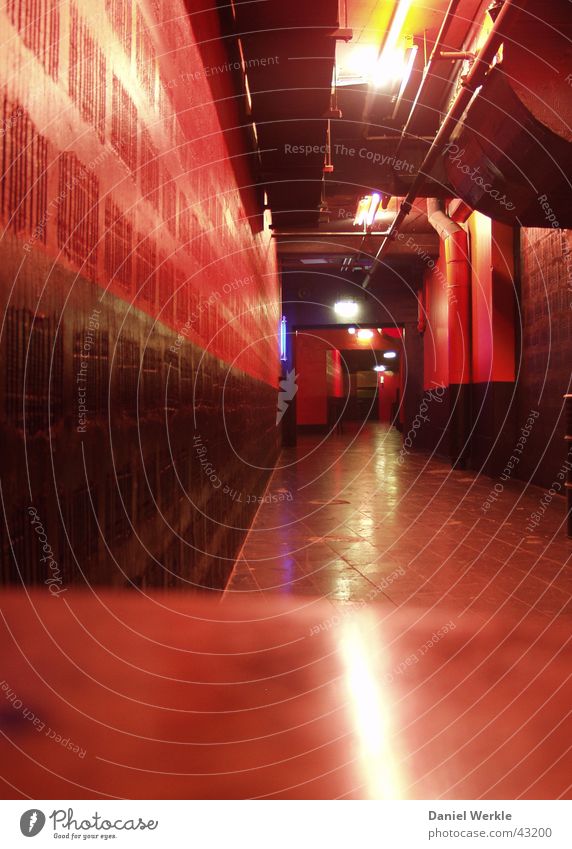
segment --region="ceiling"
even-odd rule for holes
[[[289,270],[318,269],[342,274],[356,267],[367,273],[382,237],[416,176],[468,63],[444,58],[436,63],[412,119],[408,120],[429,57],[450,0],[304,0],[224,3],[228,31],[234,34],[243,65],[242,82],[245,89],[246,110],[258,152],[257,181],[264,190],[283,267]],[[437,254],[438,238],[426,219],[424,199],[416,202],[401,231],[414,237],[390,244],[386,263],[418,262],[419,253]],[[492,0],[460,0],[441,49],[460,52],[476,44]],[[475,185],[463,186],[458,169],[441,167],[427,175],[418,196],[469,197],[472,206],[495,216],[497,209],[488,210],[486,197],[475,198]],[[359,198],[374,192],[382,194],[387,204],[366,235],[353,222]],[[478,128],[469,127],[476,164],[483,160],[501,182],[505,176],[494,151],[483,154]],[[498,109],[499,133],[504,132],[508,145],[523,147],[512,127],[501,127],[503,108]],[[523,198],[521,208],[538,217],[536,198]],[[541,156],[525,147],[536,168],[546,167]],[[520,7],[544,8],[539,0],[519,0]],[[487,121],[487,99],[481,98],[480,126]],[[530,137],[538,131],[536,125],[523,116]],[[511,98],[499,82],[501,106]],[[559,162],[568,153],[558,148]],[[550,147],[551,140],[543,137],[542,145]]]
[[[402,187],[407,186],[422,158],[423,147],[407,145],[402,159],[407,159],[401,170],[386,166],[388,143],[368,136],[399,135],[449,0],[414,1],[398,0],[314,0],[310,3],[299,0],[267,0],[263,3],[235,3],[235,27],[240,38],[261,159],[261,177],[268,195],[276,228],[315,226],[319,221],[338,222],[341,216],[355,210],[357,198],[365,191],[393,183],[396,174],[402,178]],[[395,116],[395,86],[368,82],[380,50],[389,36],[400,48],[415,47],[417,52],[407,87]],[[435,133],[457,63],[445,62],[427,97],[425,109],[420,110],[410,132],[415,136],[431,136]],[[460,49],[474,26],[473,19],[488,3],[481,0],[462,0],[446,41],[448,49]],[[329,117],[332,172],[324,174],[325,151]],[[397,15],[397,28],[391,23]]]

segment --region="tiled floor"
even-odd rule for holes
[[[457,617],[469,612],[480,619],[500,611],[524,615],[532,610],[546,617],[572,616],[572,575],[570,569],[572,542],[565,534],[565,498],[555,497],[533,534],[526,530],[530,515],[537,510],[544,490],[515,481],[504,481],[501,494],[488,510],[481,509],[498,480],[464,471],[452,471],[446,462],[417,452],[404,455],[400,464],[401,438],[397,430],[371,423],[359,432],[357,426],[340,436],[300,436],[296,448],[284,450],[226,593],[254,593],[263,599],[277,594],[311,598],[327,597],[334,606],[368,602],[389,611],[411,604],[418,608],[443,608]]]
[[[572,679],[570,675],[571,580],[566,566],[572,546],[560,528],[564,504],[556,502],[532,537],[523,529],[543,492],[507,482],[500,502],[484,516],[480,508],[495,482],[450,470],[441,462],[412,454],[399,466],[400,437],[396,432],[370,425],[360,437],[302,438],[297,449],[284,453],[222,603],[214,596],[180,592],[75,589],[56,600],[44,589],[5,592],[0,600],[0,796],[23,798],[227,799],[232,798],[554,799],[571,797]],[[69,750],[68,739],[82,752]]]

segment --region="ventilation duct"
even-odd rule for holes
[[[502,46],[502,61],[491,70],[466,114],[463,124],[447,147],[442,159],[447,181],[458,196],[473,208],[495,219],[527,226],[552,227],[572,227],[572,212],[570,175],[572,171],[572,20],[568,0],[552,0],[548,3],[537,0],[523,0]]]

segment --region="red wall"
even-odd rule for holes
[[[31,7],[25,0],[12,0],[0,13],[3,36],[0,57],[3,104],[2,172],[8,185],[1,211],[3,223],[25,243],[24,261],[31,264],[40,253],[56,265],[69,268],[173,328],[184,328],[184,335],[228,362],[234,361],[248,373],[275,385],[278,373],[275,338],[279,316],[275,253],[267,232],[254,234],[213,102],[208,79],[185,6],[180,0],[98,3],[87,0],[47,4],[52,14],[20,31],[21,9]],[[230,76],[221,74],[217,84],[232,93]],[[118,11],[130,12],[125,29]]]
[[[344,373],[341,354],[338,349],[329,349],[326,353],[327,381],[327,393],[329,397],[336,398],[340,398],[344,396]]]
[[[475,212],[470,217],[465,226],[469,233],[471,280],[471,319],[472,353],[471,366],[473,383],[486,383],[492,381],[513,381],[515,376],[515,308],[513,242],[513,228]],[[448,307],[446,285],[446,267],[442,242],[439,256],[434,269],[426,270],[424,287],[427,326],[424,338],[424,388],[428,389],[437,385],[447,385],[449,377],[448,360]]]
[[[472,338],[472,377],[474,382],[486,382],[492,380],[493,368],[493,325],[492,302],[491,247],[491,219],[475,212],[468,221],[471,261],[471,302],[473,331]]]
[[[276,426],[279,294],[275,249],[252,191],[251,148],[233,127],[240,123],[233,77],[224,69],[226,40],[219,37],[216,7],[191,16],[183,0],[8,0],[0,10],[0,293],[3,319],[0,340],[0,435],[6,448],[0,457],[0,477],[7,504],[6,531],[0,535],[0,581],[42,582],[46,572],[23,519],[26,504],[37,507],[67,584],[85,580],[121,585],[223,588],[256,508],[250,495],[261,495],[278,453],[279,430]],[[213,471],[207,475],[195,439]]]
[[[296,399],[297,411],[297,423],[301,425],[320,425],[327,423],[327,402],[328,390],[326,366],[326,352],[330,347],[327,341],[320,337],[320,331],[309,332],[298,332],[295,337],[296,353],[296,367],[298,390]]]
[[[507,225],[494,221],[479,213],[473,213],[467,222],[469,233],[471,258],[472,312],[472,378],[474,383],[494,381],[513,381],[515,376],[515,333],[514,329],[515,311],[513,247],[513,230]]]
[[[426,317],[426,328],[423,341],[424,347],[424,389],[433,388],[437,385],[447,385],[449,377],[448,358],[448,309],[446,283],[446,268],[442,244],[439,257],[434,268],[426,271],[424,281],[424,293]]]
[[[381,337],[377,332],[371,340],[363,341],[359,340],[356,334],[352,335],[345,329],[318,328],[297,331],[295,337],[295,357],[298,389],[297,398],[297,423],[301,425],[319,425],[327,423],[328,409],[328,397],[342,397],[344,393],[344,369],[341,359],[340,350],[384,350],[401,348],[400,330],[392,328]],[[333,369],[331,377],[328,376],[326,351],[331,351]]]

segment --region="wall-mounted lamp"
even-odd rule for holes
[[[374,371],[379,372],[381,373],[386,371],[386,366],[382,364],[377,364],[379,365],[374,366]]]

